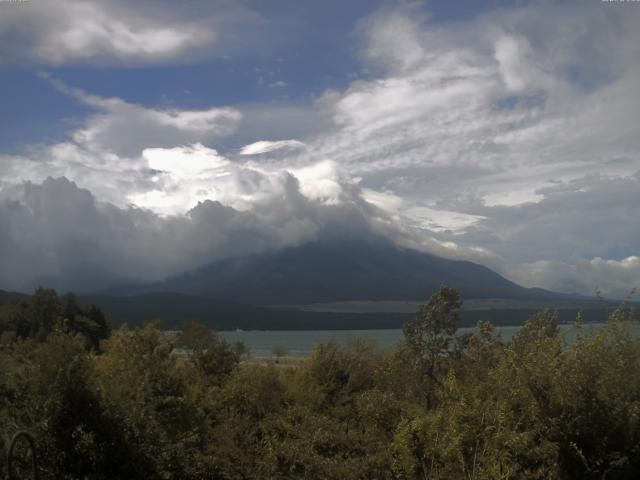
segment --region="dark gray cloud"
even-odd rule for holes
[[[102,289],[125,282],[147,282],[159,280],[222,258],[294,245],[317,239],[369,236],[373,234],[390,235],[386,217],[381,211],[361,200],[357,191],[346,188],[341,205],[329,205],[310,200],[301,193],[298,181],[288,173],[280,176],[281,188],[279,194],[263,202],[254,211],[239,211],[215,201],[204,201],[182,216],[160,216],[150,211],[132,207],[123,209],[107,203],[98,202],[88,190],[80,188],[65,178],[47,179],[41,184],[26,183],[3,189],[0,199],[0,284],[4,289],[29,290],[40,283],[82,292]]]

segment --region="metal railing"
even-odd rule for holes
[[[35,439],[26,431],[19,431],[13,437],[10,443],[7,456],[7,471],[9,480],[20,480],[27,479],[38,480],[38,470]]]

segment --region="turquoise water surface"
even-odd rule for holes
[[[277,346],[287,347],[289,356],[307,356],[318,343],[326,343],[333,339],[344,345],[350,339],[356,338],[371,339],[381,349],[391,349],[402,339],[402,329],[393,330],[329,330],[307,331],[234,331],[220,332],[218,334],[230,342],[241,341],[250,349],[251,355],[257,357],[267,357],[272,355],[272,349]],[[505,340],[509,340],[522,327],[517,326],[495,327]],[[560,325],[560,328],[567,332],[567,340],[571,341],[575,336],[575,325]],[[592,330],[601,328],[602,324],[584,324],[582,333],[586,334]],[[474,328],[460,328],[457,334],[473,333]]]

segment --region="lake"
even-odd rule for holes
[[[357,338],[372,339],[380,349],[391,349],[403,338],[402,330],[398,329],[388,330],[328,330],[306,331],[226,331],[218,332],[220,336],[230,342],[241,341],[249,348],[252,356],[257,357],[268,357],[272,355],[272,349],[277,346],[287,347],[288,351],[287,356],[308,356],[317,343],[327,343],[333,338],[343,346],[350,339]],[[522,327],[516,326],[495,327],[505,340],[509,340]],[[560,328],[566,331],[570,342],[575,336],[575,328],[573,324],[561,324]],[[585,334],[594,329],[600,328],[603,324],[585,324],[582,329]],[[461,328],[457,330],[459,334],[474,332],[475,328]]]

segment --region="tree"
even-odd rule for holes
[[[136,466],[135,456],[122,436],[119,421],[108,413],[98,391],[92,385],[93,373],[92,369],[93,353],[87,352],[84,339],[79,335],[54,330],[44,341],[38,342],[32,339],[18,340],[0,356],[3,373],[0,377],[0,431],[10,433],[20,429],[28,430],[35,438],[38,452],[38,461],[43,479],[90,478],[94,479],[133,478]],[[0,439],[0,456],[6,456]],[[0,467],[0,477],[4,477]]]
[[[132,445],[137,455],[137,467],[146,473],[133,478],[185,478],[184,470],[189,464],[190,458],[201,441],[200,430],[203,426],[203,420],[198,409],[194,407],[187,395],[188,388],[187,381],[177,368],[178,358],[172,353],[173,344],[163,332],[150,325],[135,329],[122,327],[115,331],[106,343],[104,353],[95,359],[94,382],[111,414],[120,420],[125,441]]]
[[[40,287],[28,298],[0,306],[0,332],[13,331],[16,338],[33,338],[42,342],[54,331],[59,330],[70,333],[80,333],[85,339],[87,347],[98,350],[100,342],[108,337],[110,332],[109,322],[104,314],[98,307],[91,305],[85,309],[81,307],[75,295],[70,293],[60,296],[52,289],[47,289]]]
[[[408,324],[403,327],[405,346],[411,362],[421,373],[427,376],[430,381],[440,385],[441,381],[438,377],[437,367],[442,357],[449,353],[452,339],[457,329],[458,317],[456,311],[462,304],[458,290],[444,284],[436,293],[432,295],[428,302],[420,306],[416,314],[416,321]]]
[[[215,384],[220,384],[235,368],[238,365],[240,357],[240,351],[231,347],[225,339],[220,339],[216,333],[206,326],[198,323],[190,321],[184,324],[182,331],[177,340],[177,345],[188,350],[190,355],[190,359],[201,372]]]

